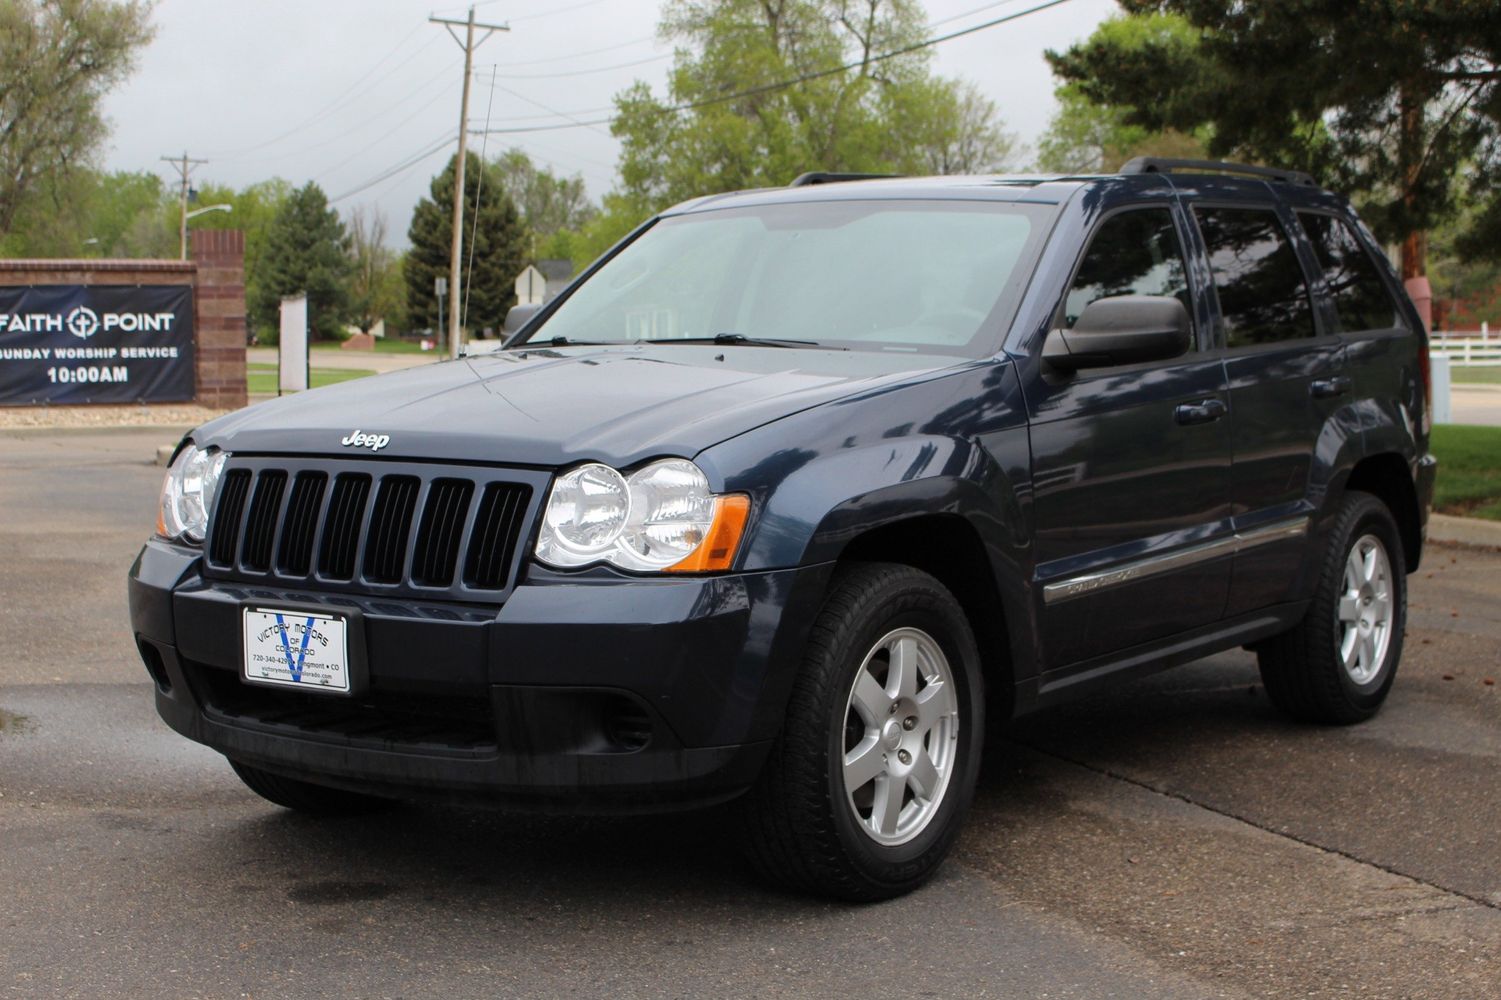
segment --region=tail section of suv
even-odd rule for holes
[[[1346,202],[1299,176],[1218,165],[1141,162],[1109,177],[854,179],[703,198],[668,211],[631,234],[495,352],[281,399],[207,423],[183,441],[164,486],[162,519],[129,574],[133,626],[162,717],[177,731],[221,751],[251,788],[286,807],[333,812],[403,797],[489,799],[563,811],[656,810],[733,801],[747,855],[772,879],[848,899],[884,899],[922,884],[950,849],[973,793],[987,716],[1025,713],[1115,680],[1246,644],[1257,652],[1269,697],[1295,719],[1356,723],[1380,708],[1401,660],[1407,575],[1418,566],[1432,489],[1425,333],[1389,266]]]

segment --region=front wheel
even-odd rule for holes
[[[907,893],[928,879],[951,848],[974,792],[983,740],[983,695],[979,657],[972,631],[956,600],[935,578],[906,566],[859,563],[840,572],[815,625],[780,737],[755,788],[739,803],[739,823],[748,857],[764,877],[792,888],[855,901],[873,901]]]
[[[1300,721],[1347,724],[1369,719],[1379,710],[1394,680],[1402,650],[1406,619],[1406,572],[1398,528],[1387,506],[1374,495],[1353,491],[1346,496],[1336,514],[1322,562],[1316,593],[1304,620],[1295,629],[1264,644],[1259,651],[1259,667],[1269,698],[1283,712]]]

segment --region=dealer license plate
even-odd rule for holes
[[[244,613],[244,679],[249,682],[291,687],[327,693],[349,693],[351,689],[348,659],[347,620],[339,616],[270,608],[245,608]]]

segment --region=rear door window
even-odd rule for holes
[[[1336,310],[1340,332],[1386,330],[1401,325],[1396,307],[1369,253],[1346,222],[1335,217],[1319,213],[1299,212],[1298,216],[1309,237],[1323,271]]]
[[[1287,233],[1276,213],[1270,209],[1209,207],[1194,210],[1208,250],[1228,348],[1269,344],[1312,337],[1317,333],[1305,275]]]
[[[1065,326],[1071,329],[1088,305],[1099,299],[1128,295],[1172,296],[1178,298],[1192,314],[1183,254],[1170,209],[1164,207],[1128,210],[1107,219],[1096,232],[1065,300]]]

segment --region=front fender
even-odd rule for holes
[[[740,568],[747,570],[785,568],[833,560],[849,541],[864,531],[916,515],[950,513],[967,517],[982,534],[1010,547],[1029,537],[1027,493],[1029,462],[1025,417],[1013,365],[1000,359],[952,369],[942,375],[871,392],[793,414],[705,450],[695,460],[727,491],[750,493],[756,510]]]
[[[1002,601],[1015,665],[1020,670],[1035,660],[1035,624],[1028,588],[1033,569],[1029,443],[1025,415],[1013,364],[1001,359],[969,365],[945,375],[813,408],[705,450],[697,459],[713,481],[728,490],[752,494],[755,513],[740,568],[753,571],[835,562],[854,540],[871,531],[923,516],[946,515],[961,517],[974,529]]]

